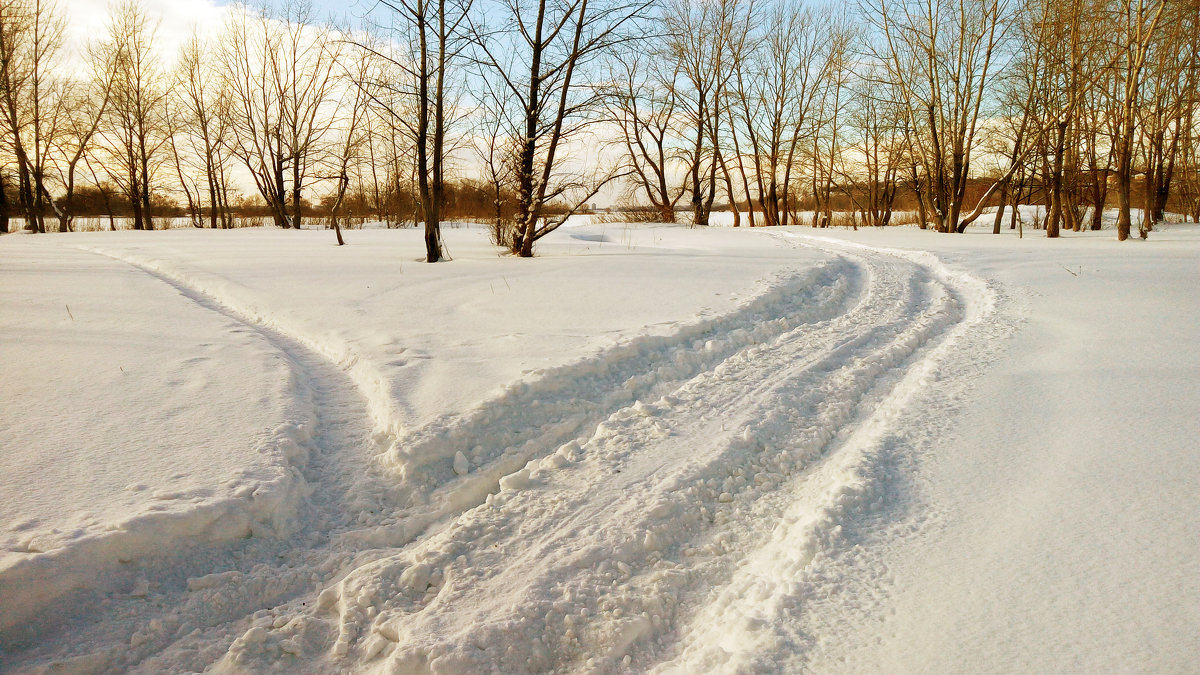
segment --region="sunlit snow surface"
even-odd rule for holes
[[[351,230],[340,249],[329,232],[260,230],[13,236],[0,237],[0,384],[0,670],[258,672],[667,672],[1187,670],[1200,644],[1200,452],[1200,358],[1200,229],[1176,224],[1144,241],[1115,242],[1111,230],[1044,240],[1039,232],[945,236],[903,227],[886,231],[770,230],[579,224],[546,238],[532,261],[499,256],[480,228],[447,228],[450,264],[423,265],[419,231]]]

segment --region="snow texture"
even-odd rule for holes
[[[1200,644],[1199,492],[1200,364],[1188,350],[1200,337],[1200,228],[1176,225],[1144,242],[1115,243],[1110,232],[1075,234],[1056,241],[974,228],[958,237],[901,228],[879,231],[694,229],[581,223],[552,234],[535,260],[498,259],[479,228],[447,229],[452,264],[422,265],[418,231],[349,231],[349,247],[335,248],[328,233],[272,230],[13,236],[0,239],[3,419],[0,423],[0,670],[8,672],[788,672],[1089,670],[1188,671]]]

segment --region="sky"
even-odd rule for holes
[[[181,45],[197,30],[201,35],[216,33],[222,27],[230,7],[236,3],[221,0],[140,0],[151,20],[158,21],[154,43],[162,63],[169,68],[175,63]],[[107,31],[112,0],[58,0],[59,6],[67,20],[68,42],[59,67],[68,70],[75,70],[82,74],[87,68],[86,45],[91,41],[103,38]],[[356,25],[358,17],[377,5],[377,0],[311,0],[314,18],[322,22],[330,20],[339,25]],[[613,190],[606,190],[595,199],[599,203],[606,203],[616,198]],[[587,156],[598,151],[590,147],[572,154]],[[253,192],[252,185],[247,182],[239,187],[248,194]],[[283,0],[272,0],[277,4]]]
[[[196,29],[203,33],[217,29],[221,24],[231,3],[223,0],[141,0],[149,16],[160,21],[156,36],[162,55],[173,61],[178,46]],[[67,64],[74,67],[82,67],[82,57],[86,43],[105,34],[112,0],[59,0],[59,5],[66,19],[71,48],[67,50]],[[341,19],[348,18],[375,4],[373,0],[311,0],[315,16],[324,19],[330,18]]]

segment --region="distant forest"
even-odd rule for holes
[[[4,0],[0,16],[0,233],[20,226],[36,232],[75,230],[77,218],[107,218],[111,226],[151,230],[180,220],[211,229],[263,223],[286,228],[317,220],[337,229],[363,219],[424,226],[427,260],[441,259],[440,223],[466,217],[491,223],[497,245],[531,256],[534,242],[605,195],[619,194],[618,207],[641,219],[706,225],[713,209],[733,210],[735,225],[883,226],[904,222],[952,234],[985,217],[1000,232],[1004,205],[1044,205],[1044,234],[1099,228],[1105,207],[1118,209],[1117,237],[1146,236],[1170,209],[1200,221],[1200,159],[1197,155],[1197,79],[1200,74],[1200,3],[1159,0],[861,0],[856,4],[761,0],[392,0],[367,7],[356,26],[321,23],[305,2],[229,6],[224,24],[192,35],[167,59],[157,47],[157,19],[135,0],[113,4],[107,30],[85,47],[84,68],[67,68],[66,13],[54,0]]]

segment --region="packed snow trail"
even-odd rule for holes
[[[937,349],[986,312],[987,288],[912,257],[838,246],[837,274],[813,279],[834,297],[854,298],[848,311],[807,322],[778,317],[781,329],[725,356],[688,379],[672,380],[669,392],[657,387],[598,422],[574,425],[581,432],[548,454],[535,449],[523,466],[500,478],[481,504],[411,544],[406,532],[389,555],[374,556],[321,593],[314,606],[293,604],[261,617],[232,646],[219,670],[261,669],[283,659],[289,668],[319,672],[344,668],[390,672],[483,672],[701,670],[744,667],[760,647],[738,642],[770,625],[787,594],[804,576],[807,562],[837,546],[842,526],[882,508],[889,497],[875,479],[889,461],[878,442],[914,390],[931,383]],[[467,480],[450,480],[440,490],[477,492]],[[562,411],[586,402],[559,390]],[[485,439],[494,433],[483,422],[470,433]],[[501,426],[512,423],[507,416],[484,417]],[[754,330],[763,324],[749,323],[729,334]],[[470,448],[469,436],[453,445]]]
[[[474,441],[491,444],[508,437],[524,440],[521,450],[494,457],[472,453],[479,471],[449,487],[440,484],[428,458],[422,462],[422,481],[389,475],[385,481],[372,480],[373,469],[396,464],[398,441],[387,451],[389,436],[363,403],[377,393],[372,379],[361,377],[372,365],[354,355],[352,346],[298,329],[250,301],[233,285],[163,259],[91,247],[87,251],[123,262],[174,289],[190,302],[231,321],[231,330],[257,333],[275,346],[294,372],[293,390],[311,412],[307,420],[284,424],[276,430],[296,478],[289,493],[310,494],[305,504],[287,499],[271,516],[290,524],[277,533],[231,542],[161,540],[163,547],[157,554],[139,553],[119,568],[103,570],[116,581],[97,593],[87,591],[40,608],[41,619],[22,628],[39,640],[5,640],[0,660],[5,669],[46,662],[84,671],[129,668],[150,656],[144,669],[204,668],[240,631],[244,618],[340,575],[341,569],[387,553],[372,548],[397,537],[395,522],[402,520],[408,539],[436,520],[447,520],[483,501],[511,462],[547,451],[548,426],[590,428],[636,395],[671,386],[672,378],[687,378],[773,331],[785,330],[799,320],[815,320],[844,311],[848,299],[834,280],[839,269],[830,266],[796,278],[778,278],[761,295],[727,315],[685,323],[675,335],[637,337],[595,357],[545,373],[535,372],[459,423],[457,416],[415,431],[408,444],[437,442],[449,424],[459,429],[482,424]],[[539,408],[538,396],[551,397],[561,391],[584,392],[567,408],[548,406],[530,416],[517,414],[505,424],[487,424],[487,416],[509,417],[524,407]],[[647,375],[643,372],[665,358],[675,364]],[[369,465],[362,460],[376,452],[385,461]],[[170,644],[166,661],[152,655]],[[438,508],[419,508],[428,501]]]
[[[177,554],[138,562],[132,592],[105,600],[99,622],[69,622],[47,644],[9,655],[5,668],[52,662],[83,671],[245,670],[450,672],[613,671],[741,669],[760,657],[784,660],[800,641],[752,642],[784,614],[811,561],[836,549],[843,526],[887,510],[890,457],[880,442],[915,389],[930,385],[937,355],[986,310],[987,289],[924,256],[805,240],[785,232],[779,239],[831,252],[828,263],[778,280],[757,298],[726,315],[685,325],[672,335],[635,338],[594,357],[524,378],[476,409],[410,430],[384,423],[370,364],[343,356],[353,349],[289,330],[228,291],[164,262],[114,255],[174,287],[185,297],[267,337],[296,373],[298,395],[311,398],[314,424],[287,427],[300,449],[295,462],[310,495],[296,514],[295,538],[258,537],[209,549],[199,544]]]

